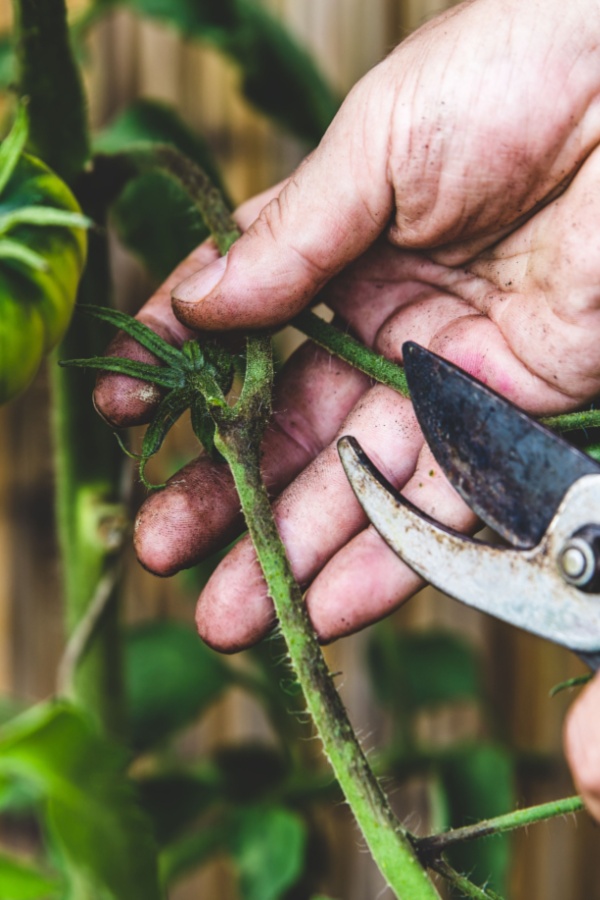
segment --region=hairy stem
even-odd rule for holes
[[[503,900],[498,894],[489,889],[479,887],[472,882],[465,876],[460,874],[444,860],[439,860],[431,867],[440,875],[457,891],[467,898],[473,898],[473,900]]]
[[[407,397],[409,396],[409,389],[403,368],[377,353],[341,330],[331,325],[309,310],[305,310],[294,317],[289,323],[331,354],[347,362],[373,379],[390,387]]]
[[[542,418],[540,421],[548,427],[560,432],[566,432],[579,429],[600,427],[600,410],[586,410],[577,412]]]
[[[440,855],[455,844],[502,833],[555,817],[578,812],[584,808],[583,802],[580,797],[575,796],[550,802],[525,809],[519,810],[467,826],[419,839],[416,844],[419,855],[427,860]]]
[[[438,895],[418,861],[408,837],[396,819],[366,759],[350,723],[325,661],[310,621],[300,588],[294,577],[274,519],[260,471],[260,441],[270,407],[271,353],[268,338],[255,338],[248,342],[247,379],[238,406],[220,416],[216,412],[217,430],[214,443],[230,465],[250,534],[287,645],[291,663],[305,696],[306,702],[337,778],[379,868],[397,897],[403,900],[432,900]]]

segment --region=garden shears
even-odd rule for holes
[[[451,530],[418,509],[391,486],[351,436],[341,437],[338,447],[342,463],[354,491],[369,520],[392,549],[425,580],[457,600],[575,651],[592,669],[600,669],[600,465],[470,375],[413,342],[403,346],[405,370],[417,419],[432,453],[452,485],[483,522],[504,539],[506,545],[486,543]]]

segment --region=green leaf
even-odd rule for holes
[[[188,389],[180,389],[169,392],[161,401],[155,412],[152,420],[148,426],[143,438],[139,471],[139,475],[142,482],[147,488],[155,488],[164,487],[166,484],[153,485],[145,478],[145,469],[147,461],[159,451],[168,432],[190,405],[190,395]]]
[[[184,380],[183,376],[172,369],[139,362],[119,357],[92,357],[85,359],[79,359],[59,360],[59,366],[66,367],[89,368],[106,372],[107,371],[150,382],[170,389],[183,386]],[[0,241],[0,258],[3,245]]]
[[[138,99],[97,135],[94,141],[94,148],[96,152],[113,154],[127,149],[132,145],[143,143],[165,144],[173,146],[203,169],[215,184],[223,190],[220,174],[213,155],[206,142],[189,128],[173,109],[162,103],[148,99]]]
[[[0,146],[0,193],[3,192],[16,167],[27,140],[29,127],[28,117],[25,103],[21,103],[18,108],[16,118],[9,133],[2,142]]]
[[[17,42],[18,88],[20,95],[28,98],[28,110],[30,122],[29,149],[68,182],[81,172],[89,155],[86,102],[79,71],[72,53],[64,0],[19,0],[14,4],[16,13],[15,33]]]
[[[5,33],[0,36],[0,91],[5,91],[14,83],[16,75],[16,65],[15,54],[12,39],[10,33]]]
[[[142,262],[152,277],[158,282],[164,280],[182,260],[210,235],[207,227],[185,190],[168,176],[154,171],[133,179],[127,184],[112,208],[111,217],[120,239]]]
[[[148,622],[130,630],[127,640],[125,663],[132,743],[137,750],[146,750],[170,737],[173,733],[189,724],[231,684],[232,675],[220,656],[206,646],[192,629],[177,622]]]
[[[254,105],[297,135],[312,144],[317,143],[335,114],[339,104],[311,57],[289,34],[279,22],[253,0],[207,0],[201,3],[196,0],[129,0],[129,5],[140,14],[168,22],[188,38],[206,40],[226,54],[239,66],[243,92]]]
[[[61,885],[57,878],[49,876],[30,865],[16,859],[0,855],[0,897],[4,900],[48,900],[57,896],[61,890]]]
[[[392,630],[386,622],[375,630],[368,648],[368,662],[375,689],[380,702],[386,706],[400,708],[413,712],[425,707],[430,707],[461,700],[480,699],[482,693],[479,661],[473,646],[452,632],[431,632],[400,634]]]
[[[229,822],[222,817],[206,824],[198,830],[181,838],[170,845],[161,853],[160,862],[161,881],[164,885],[169,886],[179,879],[201,866],[217,853],[221,852],[226,848],[230,833]]]
[[[156,839],[161,846],[172,841],[220,795],[219,774],[215,773],[212,779],[202,778],[194,774],[174,772],[141,779],[138,783],[141,804],[153,822]]]
[[[124,331],[164,362],[171,366],[178,367],[185,366],[186,360],[181,352],[169,344],[148,326],[134,318],[120,311],[104,307],[95,306],[90,304],[83,304],[78,307],[78,312],[108,323]]]
[[[242,73],[242,90],[251,103],[311,145],[318,143],[337,111],[340,102],[331,90],[309,54],[298,44],[280,23],[254,0],[237,0],[240,23],[226,50],[239,65]]]
[[[258,801],[281,785],[287,773],[287,768],[281,754],[271,747],[257,743],[223,748],[216,753],[215,762],[220,778],[221,793],[234,805]]]
[[[506,813],[515,807],[513,758],[504,748],[491,744],[481,744],[462,747],[444,757],[440,762],[439,775],[446,794],[451,827],[457,827]],[[506,894],[511,858],[510,836],[505,834],[457,846],[448,852],[449,861],[458,871],[468,873],[475,883],[484,883],[500,894]]]
[[[85,884],[94,896],[133,900],[159,900],[155,853],[148,823],[144,817],[135,798],[132,784],[124,773],[126,760],[122,749],[101,738],[94,732],[81,712],[65,703],[47,703],[34,708],[13,720],[0,731],[0,774],[24,781],[34,786],[46,799],[48,826],[64,861],[69,880],[79,885]]]
[[[230,835],[231,850],[239,875],[240,893],[243,900],[278,900],[299,880],[304,867],[307,833],[305,823],[299,815],[282,807],[254,807],[240,813]]]

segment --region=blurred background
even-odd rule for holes
[[[562,755],[560,729],[571,698],[566,692],[550,700],[553,685],[584,671],[573,655],[473,613],[428,588],[384,624],[328,648],[327,655],[352,718],[374,760],[381,758],[393,803],[410,828],[422,833],[451,819],[452,824],[574,793]],[[231,197],[237,203],[286,176],[306,153],[307,146],[278,127],[241,98],[235,65],[207,44],[184,39],[168,26],[118,8],[92,32],[85,68],[94,128],[101,129],[138,96],[167,102],[211,145]],[[0,410],[0,692],[31,701],[52,694],[64,639],[61,616],[60,581],[53,517],[47,373],[43,371],[27,394]],[[386,55],[397,42],[444,6],[430,0],[258,0],[309,50],[334,90],[342,97],[359,77]],[[483,864],[502,872],[507,896],[516,900],[600,900],[599,832],[583,814],[574,819],[538,825],[509,839]],[[318,889],[340,900],[371,900],[386,894],[344,806],[336,798],[310,809],[314,844],[304,864],[319,867]],[[177,753],[185,760],[205,759],[222,747],[269,747],[277,742],[261,703],[234,685],[204,710],[198,722],[176,738]],[[168,617],[191,624],[196,596],[208,569],[161,581],[142,571],[131,556],[126,575],[125,618],[132,623]],[[235,865],[226,854],[217,853],[197,871],[185,873],[169,895],[175,900],[203,897],[236,900],[241,896]],[[113,272],[118,306],[133,312],[149,294],[153,282],[113,236]],[[161,477],[197,451],[184,423],[170,436],[166,455],[152,474]],[[316,774],[323,773],[318,746],[304,735],[302,751]],[[27,847],[30,835],[14,823],[3,826],[3,839]],[[245,653],[226,662],[240,673],[252,671],[253,661]],[[236,766],[251,779],[258,777],[250,755],[240,754]],[[0,0],[0,26],[10,28],[10,0]],[[428,670],[437,666],[437,681],[426,694],[424,660]],[[414,680],[397,658],[403,654],[421,674]],[[279,342],[284,356],[297,339],[290,333]],[[74,16],[85,10],[84,1],[70,3]],[[328,777],[320,775],[322,795],[328,796]],[[136,487],[134,505],[143,497]]]

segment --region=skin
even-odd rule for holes
[[[400,363],[402,342],[412,339],[453,361],[533,414],[555,414],[575,409],[600,392],[600,32],[599,0],[579,0],[567,5],[557,0],[471,0],[430,21],[354,87],[322,143],[287,182],[242,206],[236,215],[246,234],[221,262],[210,244],[195,250],[138,315],[178,345],[195,329],[221,331],[279,325],[318,296],[363,341]],[[338,434],[353,433],[389,480],[430,515],[460,530],[472,530],[477,522],[439,472],[418,430],[409,402],[383,386],[371,386],[364,377],[309,345],[291,358],[277,386],[274,418],[264,442],[264,471],[273,496],[278,525],[319,636],[326,642],[361,628],[392,611],[421,585],[366,523],[340,467],[334,444]],[[230,477],[202,456],[145,503],[138,516],[135,543],[141,564],[161,576],[196,563],[232,538],[242,524]],[[250,543],[243,539],[218,567],[199,600],[197,618],[200,635],[211,645],[229,653],[258,641],[274,623],[272,610]],[[600,820],[600,679],[596,677],[573,708],[565,730],[567,756],[591,812]],[[154,392],[130,379],[106,375],[98,380],[96,406],[110,422],[120,426],[147,421],[157,400]],[[148,358],[122,336],[112,348],[116,354]]]

